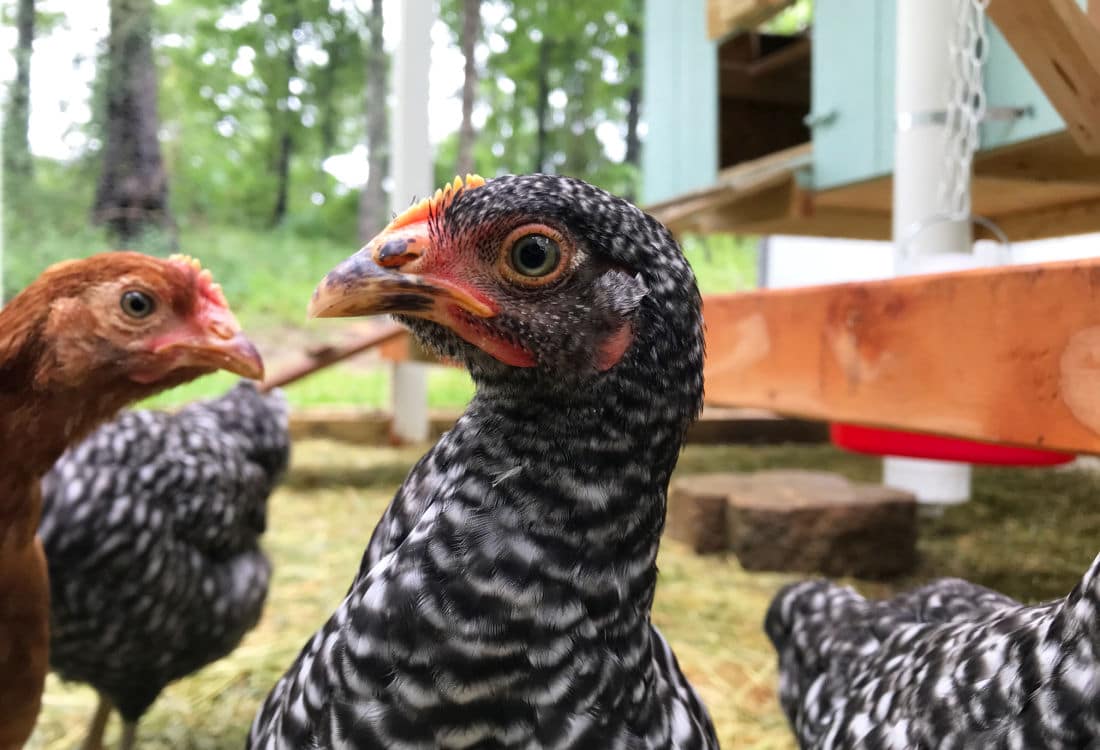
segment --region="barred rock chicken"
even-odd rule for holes
[[[852,591],[820,580],[795,584],[780,592],[767,614],[766,629],[779,654],[781,703],[803,748],[945,749],[960,748],[1042,748],[1052,750],[1098,747],[1100,736],[1100,556],[1067,598],[1029,607],[996,592],[958,579],[945,579],[887,601],[867,601]]]
[[[622,200],[572,178],[536,175],[483,180],[467,176],[397,217],[380,235],[323,279],[310,305],[313,316],[397,315],[423,343],[469,368],[478,389],[464,416],[412,470],[375,530],[348,595],[273,690],[253,723],[250,747],[463,748],[710,748],[718,746],[709,716],[650,618],[667,487],[687,427],[701,409],[703,344],[700,299],[690,267],[665,227]]]
[[[62,457],[43,481],[43,519],[39,531],[47,556],[52,589],[50,665],[65,679],[91,683],[101,696],[85,748],[99,748],[112,705],[124,719],[122,748],[133,747],[138,720],[166,685],[230,653],[260,617],[272,568],[258,541],[265,528],[267,499],[287,466],[289,451],[286,404],[280,391],[264,394],[245,380],[220,398],[192,404],[174,414],[149,411],[125,412]]]
[[[244,338],[217,285],[194,261],[181,257],[165,260],[119,251],[53,265],[0,310],[0,719],[0,749],[21,747],[35,726],[48,660],[48,579],[41,545],[35,535],[40,513],[40,480],[65,449],[129,403],[221,368],[249,377],[262,377],[262,362],[254,347]]]

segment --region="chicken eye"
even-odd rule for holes
[[[120,300],[120,306],[124,313],[129,316],[135,318],[144,318],[150,315],[155,309],[156,305],[153,297],[144,292],[133,290],[129,290],[124,293]]]
[[[511,265],[519,274],[529,277],[543,277],[557,269],[561,259],[561,252],[557,242],[549,237],[539,234],[528,234],[518,239],[513,245],[511,251]]]

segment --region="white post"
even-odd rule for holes
[[[893,188],[893,225],[896,276],[975,266],[969,221],[929,221],[946,210],[938,191],[948,156],[943,113],[947,110],[953,69],[949,48],[958,15],[956,0],[898,0],[896,22],[896,111],[895,166]],[[922,503],[957,503],[970,498],[970,465],[891,457],[884,460],[884,484],[914,492]]]
[[[430,0],[407,0],[400,4],[401,37],[394,60],[393,81],[395,105],[392,132],[393,204],[398,211],[408,206],[414,198],[418,199],[431,194],[433,171],[432,156],[428,126],[429,57],[427,53],[431,48],[430,30],[434,21],[434,3]],[[392,407],[393,411],[392,438],[399,442],[419,442],[428,439],[429,425],[427,402],[427,364],[410,360],[393,365],[391,377]],[[385,106],[380,102],[374,106]]]

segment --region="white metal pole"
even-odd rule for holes
[[[394,207],[402,209],[414,200],[431,194],[433,168],[428,126],[429,69],[431,42],[430,32],[435,17],[433,0],[407,0],[397,5],[400,9],[401,37],[394,60],[393,81],[395,101],[392,135],[393,190]],[[393,416],[392,438],[400,443],[425,441],[430,433],[427,403],[427,364],[410,360],[393,365],[391,382]]]
[[[948,106],[953,68],[949,49],[957,18],[957,0],[897,0],[896,24],[896,103],[895,167],[893,186],[893,227],[896,276],[974,266],[971,229],[969,221],[931,221],[945,210],[938,188],[948,158],[944,115]],[[953,503],[968,500],[970,493],[971,466],[963,464],[890,457],[884,460],[884,483],[914,492],[920,501],[927,503]]]

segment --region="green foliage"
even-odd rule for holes
[[[764,25],[763,30],[770,33],[787,35],[794,34],[807,30],[811,23],[813,10],[813,0],[797,0]]]
[[[683,238],[682,245],[685,255],[691,264],[703,294],[726,293],[754,288],[757,283],[757,267],[758,257],[755,238],[751,238],[728,235],[689,235]]]
[[[168,0],[155,5],[154,48],[158,71],[162,153],[169,177],[171,210],[181,226],[226,225],[264,229],[271,223],[283,174],[279,157],[290,142],[286,226],[297,236],[344,238],[356,236],[357,195],[322,169],[325,158],[350,151],[364,140],[367,3],[348,0]],[[642,0],[495,0],[482,3],[481,77],[475,121],[480,127],[474,149],[476,169],[486,175],[544,170],[579,176],[619,194],[632,195],[638,180],[637,165],[625,163],[621,144],[627,137],[629,101],[640,85]],[[100,164],[106,81],[101,74],[91,88],[93,120],[77,126],[89,142],[84,156],[71,163],[64,187],[48,176],[41,187],[44,201],[71,204],[75,195],[88,200],[68,215],[85,220]],[[439,183],[454,176],[457,137],[451,136],[437,146],[436,161]],[[440,0],[440,17],[458,46],[462,0]],[[57,19],[40,17],[40,35],[49,34]]]
[[[176,0],[160,8],[161,119],[167,136],[163,143],[168,170],[173,177],[173,203],[176,214],[186,220],[266,226],[271,221],[274,209],[279,158],[284,137],[291,140],[289,212],[305,233],[347,237],[355,235],[355,197],[321,169],[325,157],[349,149],[361,139],[363,54],[360,36],[365,22],[352,3],[343,3],[339,11],[330,11],[330,0],[264,0],[260,2],[213,0]]]
[[[622,154],[610,155],[597,134],[601,128],[626,139],[628,99],[632,89],[641,85],[641,70],[630,66],[630,54],[641,50],[642,3],[637,0],[593,0],[560,2],[556,0],[506,0],[495,5],[502,10],[499,20],[483,29],[489,52],[481,80],[481,99],[488,113],[475,145],[475,166],[483,175],[544,171],[578,176],[618,194],[632,194],[638,181],[637,166],[624,163]],[[436,177],[440,182],[452,176],[457,138],[451,138],[438,149]],[[461,0],[442,0],[441,17],[449,26],[456,44],[461,24]],[[539,115],[543,125],[540,139]]]

